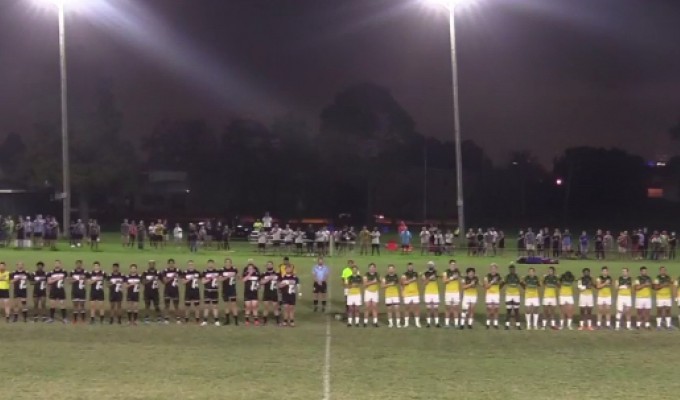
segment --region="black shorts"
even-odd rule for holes
[[[111,292],[109,297],[109,301],[112,303],[118,302],[122,302],[123,298],[123,293],[121,292]]]
[[[167,300],[179,300],[179,290],[176,288],[166,288],[164,292],[164,298]]]
[[[153,290],[145,290],[144,293],[144,300],[147,302],[153,302],[157,304],[158,304],[159,300],[159,293],[157,289]]]
[[[244,294],[244,301],[256,301],[259,299],[258,292],[256,291],[245,291]]]
[[[71,295],[72,302],[73,301],[85,301],[86,299],[86,290],[82,289],[83,290],[72,290]]]
[[[96,242],[98,240],[99,236],[100,235],[90,235],[90,237],[91,241]]]
[[[263,293],[262,301],[269,302],[278,302],[278,291],[266,290]]]
[[[327,283],[325,282],[323,282],[319,284],[318,282],[314,282],[313,287],[313,293],[316,294],[326,294],[327,292]]]
[[[102,290],[94,290],[90,292],[90,301],[104,301],[104,291]]]
[[[43,237],[43,233],[41,232],[34,232],[33,235],[34,238],[39,238]]]
[[[27,289],[22,289],[18,290],[15,290],[14,293],[14,298],[17,299],[23,299],[27,298]]]
[[[127,294],[127,301],[136,303],[139,302],[140,298],[139,292],[133,292]]]
[[[258,248],[263,249],[264,249],[266,244],[264,243],[258,243]]]
[[[205,290],[204,293],[204,303],[209,304],[217,304],[219,301],[219,292],[216,290]]]
[[[284,294],[282,297],[282,303],[285,305],[292,305],[292,306],[296,305],[296,300],[297,298],[295,294]]]
[[[33,291],[33,297],[36,298],[42,298],[46,297],[46,290],[43,290],[37,289]]]
[[[49,299],[52,300],[64,300],[66,299],[66,295],[65,291],[62,287],[61,289],[51,290],[50,289],[49,295]]]
[[[10,293],[9,289],[0,289],[0,299],[9,299],[10,297]]]
[[[237,293],[235,288],[228,288],[223,291],[223,294],[222,298],[224,302],[231,301],[231,302],[236,301],[237,297]]]
[[[200,291],[198,290],[187,290],[185,293],[185,303],[191,303],[200,302]]]

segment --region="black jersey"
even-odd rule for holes
[[[160,277],[158,272],[154,269],[152,270],[148,270],[144,272],[141,276],[141,280],[143,281],[145,294],[147,294],[158,291],[160,283],[159,281]]]
[[[203,276],[206,280],[204,283],[204,289],[207,291],[216,291],[219,289],[218,280],[220,276],[220,271],[214,268],[208,268],[203,272]]]
[[[109,293],[109,297],[111,300],[118,299],[122,295],[123,285],[125,281],[125,277],[119,272],[114,272],[107,276],[109,284],[110,284],[109,289],[110,289]]]
[[[244,286],[244,295],[255,292],[256,294],[259,289],[260,273],[256,270],[254,270],[249,273],[244,271],[244,278],[243,276]]]
[[[225,278],[223,282],[223,289],[224,293],[236,293],[236,284],[238,273],[238,269],[232,266],[228,268],[222,268],[221,273],[222,277]]]
[[[133,273],[135,274],[130,274],[124,278],[127,285],[127,297],[128,301],[138,301],[139,295],[141,288],[142,277],[137,273]]]
[[[87,272],[82,268],[75,268],[69,275],[72,280],[71,297],[75,300],[85,300],[86,286]]]
[[[164,269],[161,273],[161,277],[165,286],[166,291],[174,292],[178,292],[179,286],[179,281],[181,273],[180,269],[174,268],[168,268]]]
[[[182,275],[182,279],[185,280],[185,293],[193,292],[195,293],[200,291],[200,282],[201,274],[198,270],[194,269],[189,269],[184,271]]]
[[[43,270],[38,270],[29,275],[29,279],[34,286],[33,291],[33,297],[45,297],[47,288],[47,273]]]
[[[106,275],[103,271],[99,270],[97,271],[93,271],[88,274],[87,273],[87,277],[90,282],[90,289],[91,293],[101,293],[103,299],[104,287],[104,281],[108,279]]]
[[[287,274],[280,277],[281,291],[282,295],[282,299],[285,304],[295,304],[295,300],[297,293],[297,289],[299,282],[299,278],[295,275],[291,274]]]
[[[27,291],[28,283],[30,276],[28,272],[24,270],[18,271],[10,273],[10,279],[13,283],[14,295],[16,297],[25,298]]]
[[[59,292],[64,290],[64,286],[67,275],[66,271],[60,268],[59,269],[55,269],[47,273],[47,277],[48,281],[53,280],[49,285],[50,292]]]
[[[274,294],[278,293],[279,275],[277,272],[273,270],[267,270],[262,274],[260,282],[264,289],[263,289],[265,294]]]

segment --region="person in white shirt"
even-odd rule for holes
[[[271,234],[274,254],[276,254],[280,252],[282,240],[282,231],[278,224],[274,224],[274,225],[271,230]]]
[[[430,234],[429,230],[424,226],[423,226],[420,233],[421,253],[421,255],[427,254],[429,252]]]
[[[444,236],[444,240],[445,250],[446,252],[449,256],[453,256],[454,250],[454,235],[450,229],[449,229]]]
[[[178,222],[174,227],[173,232],[173,236],[175,244],[179,246],[181,244],[183,236],[183,231]]]
[[[268,236],[267,232],[263,229],[259,231],[257,239],[258,247],[258,253],[266,254],[266,246],[268,238]]]
[[[379,257],[380,253],[380,238],[381,234],[376,226],[374,228],[370,235],[371,235],[371,255],[377,254]]]
[[[287,254],[288,253],[292,252],[293,245],[294,239],[294,232],[290,227],[290,225],[286,224],[285,228],[282,230],[282,234],[284,239],[285,250]]]
[[[265,214],[262,219],[262,223],[264,228],[267,232],[271,230],[273,221],[273,219],[270,215],[269,212],[265,212]]]
[[[294,239],[296,251],[296,253],[299,257],[303,255],[303,246],[305,242],[305,233],[298,227],[295,232],[293,232]]]

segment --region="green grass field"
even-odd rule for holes
[[[303,283],[303,296],[298,306],[297,328],[172,325],[125,326],[0,323],[0,372],[5,384],[0,397],[15,399],[210,399],[221,398],[244,399],[484,399],[501,398],[505,399],[674,398],[680,389],[674,366],[680,350],[680,332],[615,331],[485,331],[478,322],[475,330],[350,328],[328,316],[311,312],[311,270],[314,258],[292,258]],[[123,249],[114,242],[103,244],[99,252],[62,246],[60,251],[0,249],[0,258],[9,264],[10,270],[17,261],[24,261],[30,269],[40,259],[50,266],[53,259],[61,259],[69,271],[77,258],[89,265],[97,259],[108,268],[112,262],[120,262],[125,272],[130,262],[144,266],[150,258],[161,264],[172,256],[181,264],[192,258],[201,267],[211,257],[220,263],[228,255],[241,268],[247,258],[254,258],[259,266],[270,258],[279,263],[280,257],[257,256],[249,246],[236,244],[234,252],[203,251],[193,255],[184,249],[168,248],[159,251]],[[395,263],[401,273],[407,261],[414,261],[420,271],[431,257],[385,253],[376,258],[352,256],[363,269],[374,260],[383,274],[388,263]],[[331,314],[345,309],[338,275],[348,256],[326,259],[333,270]],[[479,258],[456,257],[461,267],[474,266],[484,274],[492,261],[499,264],[504,275],[511,257]],[[576,275],[585,265],[597,270],[603,263],[592,261],[566,261],[558,266],[558,273],[570,268]],[[608,262],[615,277],[622,266],[638,267],[641,262]],[[680,263],[666,264],[674,278],[680,275]],[[652,276],[663,262],[648,262]],[[449,257],[435,259],[441,271]],[[482,320],[483,305],[478,306],[477,322]],[[327,360],[329,377],[327,386],[324,381]],[[327,357],[327,332],[331,340]],[[519,266],[522,275],[526,268]]]

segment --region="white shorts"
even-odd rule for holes
[[[506,295],[505,297],[505,301],[506,307],[510,306],[512,302],[514,305],[518,306],[521,304],[521,300],[519,295]]]
[[[536,247],[535,245],[527,244],[526,246],[526,250],[529,251],[535,251]]]
[[[574,297],[572,296],[560,296],[559,300],[559,304],[562,305],[574,305]]]
[[[346,287],[344,290],[344,296],[347,297],[348,295],[348,290]]]
[[[374,304],[378,304],[379,300],[379,293],[377,292],[373,292],[368,291],[364,292],[364,303],[368,304],[369,302],[373,302]]]
[[[636,299],[635,304],[636,309],[652,310],[651,309],[651,298],[640,298]]]
[[[671,307],[672,305],[671,300],[669,299],[657,299],[656,304],[657,308],[660,307]]]
[[[539,307],[540,305],[540,299],[537,297],[531,297],[529,298],[525,298],[525,307],[533,306],[534,307]]]
[[[424,303],[427,304],[439,304],[440,298],[441,297],[437,294],[425,294],[424,297]]]
[[[404,297],[404,303],[405,305],[414,304],[419,304],[420,302],[420,297],[418,296],[407,296],[409,297]]]
[[[557,301],[556,297],[545,297],[543,300],[543,305],[546,306],[557,306]]]
[[[487,305],[499,305],[500,303],[500,295],[498,294],[488,294],[487,292],[486,296],[485,301]]]
[[[400,303],[400,298],[398,297],[388,297],[386,298],[385,299],[385,304],[389,306],[392,305],[399,305]]]
[[[459,305],[461,301],[460,293],[445,293],[445,304],[448,305]]]
[[[361,306],[362,304],[362,298],[361,294],[356,294],[354,295],[348,295],[347,298],[347,305],[350,306]]]
[[[597,305],[600,306],[607,305],[605,306],[610,306],[612,305],[612,301],[611,297],[598,297],[597,300]]]
[[[466,308],[472,304],[476,304],[477,302],[477,296],[472,296],[464,295],[462,301],[463,306],[466,307]]]
[[[580,296],[579,297],[579,307],[593,307],[594,305],[594,300],[592,295],[588,296],[584,296],[582,295]]]
[[[617,299],[617,310],[618,312],[622,312],[625,306],[629,308],[632,307],[632,300],[631,296],[618,296]]]

